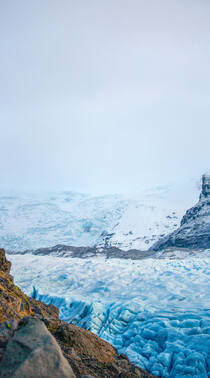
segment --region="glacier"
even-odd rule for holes
[[[126,250],[134,248],[142,250],[146,250],[161,238],[177,229],[181,219],[186,210],[193,205],[198,196],[199,190],[194,181],[189,180],[185,183],[154,188],[143,191],[138,196],[110,195],[96,196],[69,191],[45,193],[0,193],[0,243],[1,247],[11,251],[21,251],[53,246],[59,244],[78,246],[103,247],[111,245]]]
[[[125,353],[133,363],[160,377],[210,377],[210,347],[209,270],[210,250],[206,250],[194,257],[184,258],[178,253],[179,259],[172,259],[168,258],[156,259],[151,258],[138,261],[115,259],[110,260],[100,257],[85,259],[48,256],[35,256],[31,254],[21,255],[14,254],[8,256],[12,263],[12,272],[15,278],[15,282],[28,294],[36,298],[55,305],[60,308],[60,317],[64,320],[90,330],[114,345],[120,353]]]

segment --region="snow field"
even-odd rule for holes
[[[0,246],[8,250],[17,251],[47,247],[59,244],[64,244],[76,246],[93,246],[104,247],[107,242],[111,245],[127,250],[133,248],[146,250],[162,237],[178,228],[181,219],[186,210],[194,204],[198,197],[198,191],[190,181],[187,186],[177,186],[157,188],[143,192],[136,196],[114,195],[94,196],[73,192],[33,193],[13,193],[9,195],[0,194]]]

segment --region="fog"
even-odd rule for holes
[[[56,0],[8,0],[0,2],[0,164],[1,181],[0,189],[31,190],[74,190],[93,193],[136,193],[146,186],[158,186],[199,176],[209,169],[210,156],[210,0],[119,0]]]

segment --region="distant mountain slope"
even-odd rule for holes
[[[197,189],[194,181],[165,187],[160,187],[145,191],[134,197],[128,197],[120,195],[93,196],[72,192],[68,192],[25,194],[0,195],[0,243],[6,250],[20,251],[48,247],[59,244],[78,246],[103,247],[115,246],[123,250],[135,249],[146,250],[162,237],[167,234],[174,231],[178,226],[182,216],[193,203],[196,197]]]
[[[195,248],[210,248],[210,175],[203,175],[202,180],[202,190],[200,195],[199,202],[194,206],[188,210],[181,220],[181,224],[179,228],[156,243],[150,248],[153,250],[161,250],[170,247]]]

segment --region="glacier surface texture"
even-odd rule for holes
[[[209,260],[208,253],[203,252],[202,258],[194,258],[177,260],[163,259],[159,260],[151,259],[137,261],[113,259],[109,260],[99,257],[84,260],[75,258],[60,258],[51,256],[17,255],[10,255],[9,259],[13,262],[13,273],[17,284],[28,294],[48,303],[52,303],[59,307],[61,318],[67,321],[91,330],[114,345],[119,352],[127,354],[131,361],[157,376],[164,377],[209,377],[210,365],[210,346],[209,273]]]
[[[114,195],[94,196],[72,192],[36,193],[13,193],[9,195],[0,194],[0,246],[6,250],[21,251],[46,247],[51,247],[58,244],[64,244],[78,246],[102,247],[112,245],[126,250],[133,248],[146,250],[161,238],[178,228],[181,219],[186,210],[193,205],[198,197],[198,191],[194,183],[190,182],[185,185],[160,187],[148,190],[135,197],[128,197],[120,195]]]

